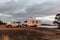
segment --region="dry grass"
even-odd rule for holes
[[[9,28],[11,29],[6,28],[2,28],[0,31],[0,36],[1,38],[1,34],[6,35],[8,35],[9,36],[11,40],[60,40],[60,30],[58,29],[54,29],[42,28],[18,28],[20,29],[16,28]],[[3,29],[5,30],[2,30]]]

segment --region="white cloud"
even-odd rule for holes
[[[9,1],[8,0],[0,0],[0,3],[4,3]]]
[[[22,18],[17,18],[17,20],[20,20],[25,18],[20,17]]]
[[[58,2],[58,0],[22,0],[22,4],[24,2],[28,4],[26,5],[31,5],[40,4],[46,2]]]
[[[8,17],[12,17],[12,15],[5,14],[4,16]]]
[[[11,15],[0,13],[0,16],[5,17],[12,17],[12,15]]]
[[[54,20],[55,16],[56,15],[48,15],[50,16],[38,17],[34,18],[37,20],[45,20],[54,21],[55,19]]]
[[[55,15],[51,15],[43,17],[42,18],[42,19],[47,20],[54,21]]]
[[[43,18],[39,17],[35,17],[36,20],[41,20]]]
[[[41,20],[41,23],[52,24],[53,24],[53,22],[55,19],[54,20],[55,16],[56,15],[48,15],[50,16],[38,17],[34,18],[37,20]]]

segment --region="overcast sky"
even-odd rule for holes
[[[60,13],[60,0],[0,0],[0,19],[4,21],[19,21],[28,19],[30,17],[34,17],[32,18],[38,19],[42,21],[42,23],[48,23],[52,24],[52,23],[54,20],[55,15],[58,13]]]

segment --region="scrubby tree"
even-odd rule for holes
[[[53,23],[58,25],[58,29],[60,29],[60,14],[58,13],[55,18],[55,21]]]
[[[3,23],[0,19],[0,24]]]

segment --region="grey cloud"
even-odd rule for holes
[[[56,15],[57,12],[60,12],[60,2],[58,2],[57,0],[56,1],[50,1],[49,3],[47,0],[45,1],[43,0],[42,3],[40,3],[41,0],[39,0],[39,2],[38,1],[36,2],[36,1],[32,1],[32,0],[19,0],[18,2],[12,2],[11,0],[10,2],[7,2],[3,4],[0,4],[0,13],[2,13],[2,14],[9,14],[9,15],[12,15],[13,17],[10,17],[10,20],[9,17],[5,17],[6,20],[8,20],[8,21],[13,21],[14,19],[17,19],[18,20],[17,18],[20,18],[23,17],[23,18],[27,18],[31,16],[33,17],[37,17],[38,16],[38,17],[44,17],[44,16],[48,16],[48,15]],[[22,21],[23,19],[21,19]],[[44,2],[43,1],[44,1]],[[57,2],[56,2],[57,1]],[[9,20],[8,20],[9,19]],[[11,20],[12,19],[12,20]],[[45,21],[46,21],[46,20]]]
[[[15,14],[16,13],[17,14],[22,12],[26,13],[27,12],[26,9],[22,8],[24,9],[20,9],[13,12]]]

